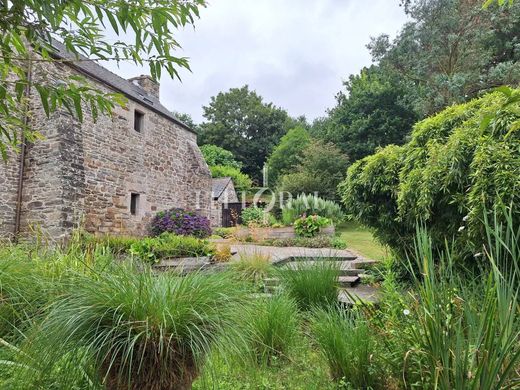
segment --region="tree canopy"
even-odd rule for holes
[[[307,147],[311,139],[309,133],[305,128],[298,126],[288,131],[281,139],[279,144],[274,149],[268,160],[268,165],[269,181],[270,185],[275,185],[279,177],[284,174],[290,173],[298,164],[306,147]]]
[[[404,2],[405,10],[411,19],[403,28],[395,40],[391,42],[388,35],[384,34],[376,38],[368,45],[374,59],[385,72],[394,72],[407,81],[408,93],[414,103],[415,112],[422,118],[438,111],[451,104],[463,102],[478,96],[480,92],[489,90],[500,85],[517,85],[520,80],[520,2],[501,5],[488,1],[488,7],[483,7],[483,0],[410,0]]]
[[[100,60],[129,61],[139,65],[148,64],[151,76],[157,80],[165,70],[171,77],[178,77],[178,68],[189,68],[187,59],[173,54],[179,45],[174,35],[177,28],[194,23],[194,19],[199,16],[199,8],[205,6],[205,0],[165,0],[145,1],[137,0],[121,1],[107,0],[85,1],[81,0],[59,1],[0,0],[0,151],[5,159],[8,147],[16,149],[20,141],[20,129],[28,138],[35,137],[26,124],[25,118],[29,111],[25,97],[30,89],[29,68],[33,62],[56,62],[61,60],[53,56],[52,40],[56,39],[62,42],[76,61],[83,55],[94,61]],[[44,80],[32,81],[47,114],[62,108],[67,110],[81,120],[84,107],[88,107],[94,118],[101,113],[109,113],[115,104],[124,103],[120,95],[102,93],[94,89],[81,76],[63,76],[60,84],[53,84]],[[120,37],[114,41],[108,34]]]
[[[345,90],[337,94],[337,105],[329,111],[328,116],[315,122],[313,128],[313,135],[337,146],[354,161],[373,153],[377,148],[391,144],[403,144],[417,118],[408,99],[402,82],[394,75],[386,73],[379,67],[373,66],[364,70],[358,75],[351,75],[348,81],[344,82]]]
[[[235,160],[233,153],[229,151],[215,145],[206,144],[201,146],[200,149],[202,153],[207,164],[210,166],[220,165],[233,167],[237,169],[240,169],[242,165],[241,163]]]
[[[348,158],[343,152],[332,143],[328,143],[318,140],[312,140],[303,151],[299,159],[299,163],[292,172],[282,175],[279,180],[278,189],[281,191],[287,191],[294,195],[303,193],[308,194],[312,194],[316,193],[321,197],[328,200],[338,200],[337,187],[345,175],[348,164]]]
[[[209,105],[203,107],[205,121],[200,126],[199,145],[214,144],[232,152],[236,159],[243,164],[243,171],[260,182],[262,169],[267,157],[293,122],[289,117],[286,111],[270,103],[265,103],[260,96],[246,85],[240,88],[233,88],[226,92],[221,92],[216,96],[212,97]]]

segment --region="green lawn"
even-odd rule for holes
[[[360,253],[369,259],[379,260],[386,256],[387,252],[386,248],[377,242],[369,230],[358,223],[353,221],[349,221],[341,224],[336,227],[336,230],[347,243],[348,248],[350,248]]]

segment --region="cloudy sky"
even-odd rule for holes
[[[190,58],[192,72],[181,71],[182,83],[164,76],[161,80],[161,100],[166,107],[176,111],[188,113],[198,122],[202,121],[202,106],[207,105],[211,97],[222,91],[247,84],[268,101],[284,108],[293,116],[304,115],[311,120],[324,114],[326,109],[334,105],[334,96],[342,87],[342,81],[372,62],[366,46],[371,36],[387,33],[393,37],[407,19],[397,0],[210,0],[208,7],[203,9],[195,27],[179,32],[179,41],[183,47],[179,54]],[[106,66],[126,78],[148,72],[130,64],[122,64],[118,70],[114,63]]]

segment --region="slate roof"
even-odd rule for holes
[[[54,54],[58,57],[64,59],[69,59],[73,62],[67,64],[77,69],[81,72],[101,82],[123,94],[128,98],[136,102],[165,117],[173,122],[194,133],[197,133],[191,128],[176,118],[167,108],[163,106],[158,98],[148,94],[145,90],[131,82],[119,76],[84,56],[79,55],[79,62],[75,55],[67,51],[66,47],[60,42],[53,40],[52,47],[56,50]]]
[[[214,199],[218,199],[222,194],[225,190],[227,186],[231,181],[231,177],[224,177],[222,178],[213,178],[212,181],[212,198]]]

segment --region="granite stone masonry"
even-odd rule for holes
[[[211,200],[211,174],[197,145],[194,131],[179,121],[159,102],[157,85],[148,76],[139,76],[131,81],[123,79],[94,63],[85,61],[60,64],[39,63],[34,67],[33,78],[58,82],[63,75],[80,74],[101,91],[122,93],[128,100],[126,107],[116,107],[111,116],[102,116],[94,123],[87,107],[82,124],[65,111],[57,111],[48,119],[42,110],[36,91],[31,91],[30,126],[42,135],[43,139],[27,145],[23,172],[21,205],[17,203],[21,154],[10,153],[8,162],[0,162],[0,238],[14,238],[16,214],[19,208],[20,217],[19,236],[30,239],[40,232],[52,240],[66,239],[75,227],[82,226],[91,233],[140,236],[147,234],[149,221],[157,211],[178,207],[194,211],[210,218]],[[62,47],[58,46],[60,56],[67,58]]]

